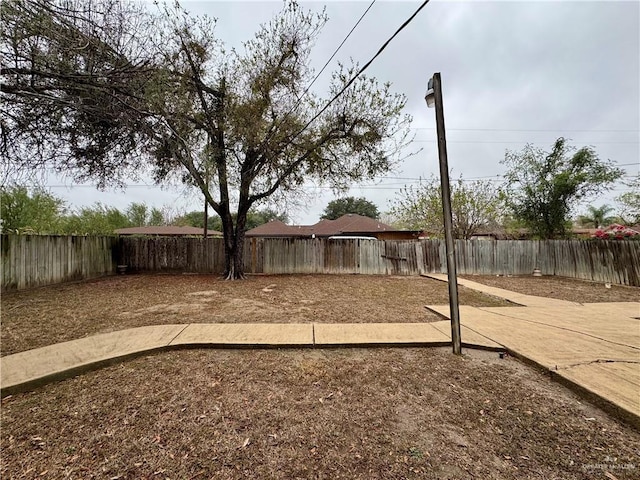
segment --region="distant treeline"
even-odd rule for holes
[[[111,235],[118,229],[127,227],[168,225],[204,227],[204,211],[198,211],[177,213],[170,207],[163,208],[151,207],[144,203],[131,202],[124,212],[117,208],[98,203],[92,206],[72,210],[64,200],[41,188],[29,189],[22,186],[12,186],[0,188],[0,209],[3,233],[32,234],[89,235]],[[247,222],[249,230],[274,218],[286,222],[288,219],[286,214],[280,214],[272,210],[266,209],[249,212]],[[209,229],[222,230],[220,217],[213,215],[208,218],[207,224]]]

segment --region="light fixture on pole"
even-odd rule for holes
[[[461,354],[461,341],[459,308],[455,251],[455,245],[453,237],[453,229],[450,186],[446,142],[442,95],[440,73],[435,73],[428,83],[425,99],[429,108],[435,107],[441,185],[447,264],[452,342],[454,354]]]
[[[428,108],[433,108],[435,104],[435,96],[433,84],[433,77],[429,79],[426,93],[425,98]]]

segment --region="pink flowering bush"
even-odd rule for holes
[[[637,231],[625,226],[617,224],[613,224],[603,229],[598,229],[592,237],[593,238],[605,240],[613,240],[636,239],[640,239],[640,232]]]

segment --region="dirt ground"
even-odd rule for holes
[[[581,303],[622,302],[640,302],[640,288],[617,285],[611,285],[611,288],[606,288],[604,283],[591,282],[560,277],[546,276],[541,277],[525,276],[490,276],[466,275],[460,277],[486,285],[505,289],[520,293],[558,299]]]
[[[616,421],[536,371],[510,358],[501,360],[496,353],[469,351],[465,357],[456,357],[447,349],[377,349],[309,350],[183,350],[148,356],[93,372],[2,400],[1,478],[140,479],[242,478],[309,479],[620,479],[640,477],[640,433]]]
[[[425,304],[448,304],[448,292],[446,283],[420,277],[402,277],[347,275],[312,275],[252,276],[247,281],[227,282],[215,276],[193,275],[132,275],[111,277],[95,281],[47,287],[27,291],[3,293],[1,299],[2,322],[0,328],[1,354],[6,355],[94,334],[147,325],[193,323],[260,323],[264,322],[293,323],[427,322],[441,320],[438,316],[424,309]],[[461,287],[460,304],[476,306],[502,306],[507,302]]]

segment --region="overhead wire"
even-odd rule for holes
[[[358,71],[334,97],[330,100],[298,131],[290,139],[280,150],[285,149],[300,135],[341,96],[387,47],[400,32],[409,25],[422,9],[428,4],[430,0],[424,0],[416,10],[385,42],[368,62],[361,67]],[[285,118],[295,110],[317,80],[370,10],[377,0],[373,0],[348,33],[319,72],[315,76],[298,99],[294,107],[285,114]],[[559,130],[545,129],[508,129],[486,128],[454,128],[447,128],[448,131],[490,131],[513,132],[555,132]],[[596,130],[580,130],[576,129],[566,130],[562,132],[589,132],[593,133],[600,132],[608,133],[617,132],[638,132],[638,130],[624,129]],[[487,141],[465,141],[449,140],[448,143],[490,144],[502,144],[523,143],[511,141],[507,142]],[[382,184],[374,185],[361,185],[353,188],[386,189],[398,189]],[[489,176],[467,178],[462,181],[486,179],[500,180],[501,174]],[[48,187],[56,188],[94,187],[93,185],[48,185]],[[391,179],[421,181],[422,177],[387,177],[381,179]],[[587,142],[594,144],[636,144],[640,142]],[[159,185],[131,184],[126,187],[142,187],[149,188],[160,187]],[[414,127],[413,130],[433,130],[433,127]],[[419,143],[435,143],[435,140],[413,140]],[[625,164],[619,164],[616,166],[626,166],[637,165],[637,163],[629,163]],[[331,188],[317,186],[311,188]]]
[[[555,129],[513,129],[491,128],[463,128],[447,127],[447,131],[485,131],[508,132],[559,132],[577,133],[581,132],[596,133],[616,133],[620,132],[635,133],[639,133],[640,130],[635,129],[561,129],[563,128]],[[413,130],[435,130],[435,127],[412,127]]]
[[[358,71],[334,97],[326,103],[326,105],[304,125],[301,129],[296,132],[284,146],[280,148],[281,153],[318,118],[338,99],[373,62],[387,47],[390,43],[417,15],[429,2],[431,0],[425,0],[418,8],[394,33],[380,48],[372,58],[362,67]]]
[[[518,144],[522,143],[533,144],[542,144],[547,142],[532,142],[524,140],[518,141],[492,141],[478,140],[480,141],[472,140],[447,140],[447,144],[455,143],[462,144]],[[587,143],[592,145],[615,144],[640,144],[640,141],[599,141],[593,142],[583,141],[580,143]],[[432,140],[413,140],[413,142],[418,143],[437,143],[437,138]]]
[[[286,117],[292,113],[299,105],[303,97],[308,93],[311,88],[333,59],[348,39],[364,18],[377,0],[373,0],[354,25],[351,29],[346,36],[338,46],[319,72],[315,76],[298,99],[296,103],[292,109],[287,112],[284,117]]]
[[[428,180],[428,177],[383,177],[389,179],[403,180],[402,182],[380,183],[355,185],[351,188],[360,188],[381,189],[396,190],[400,187],[409,184],[418,184],[423,181]],[[493,176],[486,176],[463,178],[459,179],[464,182],[470,181],[483,180],[500,183],[505,182],[504,175],[495,175]],[[71,190],[75,188],[93,188],[96,186],[89,184],[77,184],[71,185],[57,184],[55,185],[47,185],[47,188],[65,188]],[[163,188],[166,186],[151,184],[127,184],[126,188]],[[622,184],[628,179],[637,177],[634,175],[629,175],[623,177],[615,182],[617,185]],[[331,189],[334,187],[326,186],[311,186],[310,188]]]
[[[372,0],[372,1],[336,49],[318,73],[314,77],[309,84],[298,98],[292,108],[287,111],[276,125],[267,136],[267,138],[262,142],[265,143],[269,141],[271,137],[285,121],[298,107],[308,92],[343,46],[354,31],[362,21],[374,4],[375,4],[376,0]]]

